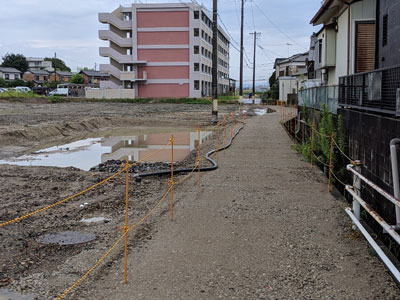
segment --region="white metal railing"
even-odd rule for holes
[[[378,224],[383,228],[384,232],[388,233],[399,246],[400,244],[400,236],[396,231],[400,216],[396,214],[397,225],[393,226],[389,224],[374,210],[360,197],[361,184],[361,180],[395,205],[396,208],[400,208],[400,201],[361,174],[360,164],[352,165],[354,164],[349,164],[347,168],[353,175],[353,186],[346,185],[346,191],[348,191],[353,198],[353,209],[349,208],[346,209],[346,213],[349,215],[353,222],[361,232],[391,272],[397,281],[400,283],[400,272],[394,265],[360,222],[360,211],[362,206],[367,213],[373,217]]]

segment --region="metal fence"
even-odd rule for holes
[[[339,106],[344,107],[356,108],[365,110],[378,112],[393,115],[400,116],[400,67],[380,69],[374,71],[362,73],[341,77],[339,79]]]
[[[299,106],[304,106],[315,109],[322,110],[324,105],[325,105],[329,112],[334,113],[332,114],[337,114],[338,100],[338,86],[325,86],[323,87],[317,87],[300,90],[298,94],[298,102]]]

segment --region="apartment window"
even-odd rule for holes
[[[383,29],[382,36],[382,45],[383,47],[387,45],[388,41],[388,16],[387,14],[383,16],[383,20],[382,29]]]
[[[195,90],[199,90],[200,88],[200,84],[199,80],[195,80],[194,83],[194,88]]]
[[[39,76],[35,76],[35,80],[38,81],[39,81]]]
[[[194,46],[194,54],[199,54],[199,46]]]
[[[194,28],[194,36],[197,37],[199,36],[199,28]]]
[[[200,67],[199,63],[194,63],[194,71],[199,71]]]
[[[194,19],[199,19],[199,11],[194,11]]]
[[[127,21],[132,20],[132,13],[126,12],[125,11],[123,18],[124,16],[124,20]]]
[[[15,74],[14,77],[15,79],[19,79],[19,75],[17,74]]]
[[[319,54],[318,59],[319,63],[322,63],[322,40],[319,40],[318,44],[319,42],[318,50],[319,48],[318,53]]]
[[[5,80],[9,80],[9,74],[5,74]]]

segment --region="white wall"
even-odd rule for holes
[[[288,99],[287,95],[293,93],[293,89],[295,89],[297,93],[297,81],[295,77],[281,77],[279,80],[279,100],[287,102]]]
[[[348,9],[345,9],[343,13],[339,16],[338,21],[338,30],[336,40],[337,38],[336,49],[336,75],[335,84],[338,84],[338,79],[339,77],[347,75],[348,40],[347,36],[348,34]]]
[[[86,98],[93,99],[134,99],[135,97],[135,89],[101,89],[96,90],[92,89],[88,89],[87,91],[86,89]]]

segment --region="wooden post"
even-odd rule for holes
[[[295,113],[294,123],[295,121],[294,132],[295,144],[297,144],[297,110]]]
[[[223,143],[223,147],[226,147],[226,116],[224,116],[224,136]],[[224,152],[225,154],[225,151]]]
[[[305,120],[303,120],[302,125],[302,143],[304,146],[305,132],[305,122],[304,124]]]
[[[328,190],[328,192],[331,192],[331,176],[333,165],[333,151],[334,137],[334,133],[332,132],[331,136],[331,140],[330,155],[329,172]]]

